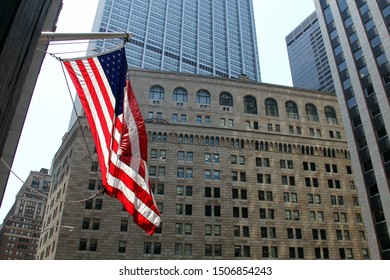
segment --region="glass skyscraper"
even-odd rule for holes
[[[286,41],[293,84],[294,87],[298,87],[315,90],[330,92],[334,92],[334,85],[324,44],[316,12],[314,12],[298,26],[286,37]]]
[[[131,32],[133,36],[127,46],[127,58],[130,67],[211,75],[236,78],[243,74],[252,80],[261,81],[254,17],[252,0],[113,0],[101,0],[98,8],[93,30],[101,32]],[[98,42],[97,47],[106,47],[109,42]]]

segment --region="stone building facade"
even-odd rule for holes
[[[130,79],[148,130],[149,172],[157,204],[162,214],[162,224],[153,236],[148,236],[135,224],[116,199],[98,193],[100,177],[93,141],[86,121],[82,116],[66,136],[53,161],[53,184],[43,226],[45,233],[41,235],[37,259],[365,259],[370,258],[346,140],[335,94],[253,82],[246,79],[233,79],[136,69],[130,69]],[[72,232],[59,226],[74,226]]]
[[[18,193],[15,202],[8,213],[4,220],[0,230],[0,259],[3,260],[28,260],[35,259],[39,237],[41,230],[43,217],[51,182],[51,177],[48,173],[48,169],[43,168],[39,171],[31,171],[28,177]]]

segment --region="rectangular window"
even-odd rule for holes
[[[127,219],[122,219],[121,222],[120,230],[123,231],[127,231],[128,221]]]
[[[90,243],[89,251],[96,251],[97,249],[97,244],[98,240],[94,239],[92,239],[91,238]]]
[[[239,207],[233,207],[233,217],[239,217]]]
[[[249,226],[244,226],[242,227],[243,237],[249,237],[250,236],[249,231]]]
[[[79,250],[85,251],[87,247],[87,239],[80,239],[79,246]]]
[[[212,250],[212,245],[210,244],[205,244],[205,256],[212,256],[213,251]]]
[[[89,229],[90,222],[90,218],[83,218],[82,227],[82,229]]]
[[[96,199],[95,204],[95,209],[97,210],[101,210],[102,208],[103,203],[103,199]]]
[[[212,206],[210,205],[205,205],[205,216],[211,216],[212,214]]]
[[[126,251],[126,241],[119,241],[118,250],[118,252],[123,253],[127,252]]]
[[[176,204],[176,214],[179,215],[183,215],[183,204]]]
[[[185,207],[185,215],[192,215],[192,205],[188,204],[186,204]]]
[[[238,181],[238,172],[234,171],[231,172],[232,176],[232,181]]]
[[[92,221],[92,230],[99,230],[100,226],[100,219],[95,219],[95,217]]]
[[[88,189],[89,190],[94,190],[95,188],[96,180],[89,180]]]

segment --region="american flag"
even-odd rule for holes
[[[102,175],[102,182],[107,194],[120,200],[125,208],[133,217],[134,222],[140,226],[147,233],[152,235],[160,223],[161,218],[150,187],[146,162],[147,158],[147,136],[144,122],[135,98],[130,82],[126,77],[128,71],[124,47],[122,49],[94,57],[71,60],[64,60],[63,62],[73,82],[84,109],[95,143]]]

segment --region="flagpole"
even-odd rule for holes
[[[43,44],[48,43],[52,41],[62,41],[77,40],[100,39],[124,39],[127,41],[132,37],[132,33],[126,32],[100,32],[78,33],[68,33],[46,32],[42,32],[38,42],[38,44]]]

